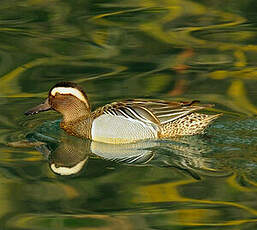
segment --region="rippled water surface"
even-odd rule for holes
[[[252,0],[224,1],[148,0],[107,1],[13,0],[1,0],[0,8],[0,229],[9,229],[141,229],[257,229],[257,118],[257,66],[257,26],[256,3]],[[73,81],[79,83],[87,93],[93,108],[117,100],[132,98],[153,98],[171,100],[200,100],[217,106],[207,113],[223,112],[223,116],[208,129],[206,135],[159,141],[145,141],[130,145],[116,146],[92,142],[68,136],[58,128],[60,117],[56,112],[46,112],[29,118],[22,115],[27,109],[43,101],[50,87],[60,81]]]

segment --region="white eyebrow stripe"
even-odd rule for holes
[[[74,96],[80,100],[86,103],[87,103],[87,102],[82,92],[75,88],[69,87],[57,87],[55,88],[51,91],[51,95],[54,96],[57,94],[55,93],[66,94],[70,94]]]

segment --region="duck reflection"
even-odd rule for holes
[[[77,174],[83,169],[85,165],[88,160],[90,153],[89,155],[90,141],[74,140],[68,139],[64,139],[57,147],[56,149],[51,152],[48,156],[49,165],[51,170],[57,174],[66,176],[69,175],[73,175]]]
[[[124,144],[118,145],[112,144],[108,144],[87,140],[71,137],[62,138],[60,142],[48,143],[36,147],[36,149],[42,153],[48,160],[50,169],[55,173],[63,176],[74,175],[79,174],[85,166],[90,157],[95,157],[126,164],[137,165],[144,165],[151,161],[155,154],[153,150],[154,147],[159,146],[159,142],[145,142],[129,144]]]
[[[174,168],[182,172],[191,176],[196,179],[200,179],[200,175],[219,176],[223,176],[228,173],[218,169],[214,159],[207,157],[202,157],[206,154],[211,153],[212,149],[207,143],[208,139],[200,137],[182,138],[172,140],[154,141],[144,141],[128,144],[111,144],[96,142],[69,136],[60,137],[60,141],[51,138],[51,139],[45,137],[44,144],[36,147],[48,160],[50,169],[58,175],[67,176],[79,174],[85,167],[89,159],[95,157],[123,164],[134,166],[148,166],[167,167]],[[40,138],[42,142],[42,134]]]

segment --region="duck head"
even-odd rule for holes
[[[36,114],[40,112],[47,111],[52,109],[62,114],[65,122],[68,122],[90,114],[90,107],[87,96],[81,87],[74,83],[70,82],[62,82],[58,83],[50,89],[48,96],[45,102],[25,112],[25,115],[31,115]]]

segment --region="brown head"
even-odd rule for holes
[[[76,120],[82,117],[89,116],[90,112],[90,106],[88,102],[88,98],[82,88],[76,84],[71,82],[60,82],[51,88],[49,92],[48,97],[45,102],[31,109],[24,114],[27,115],[31,115],[35,114],[52,109],[62,114],[63,116],[64,122],[68,122]]]

